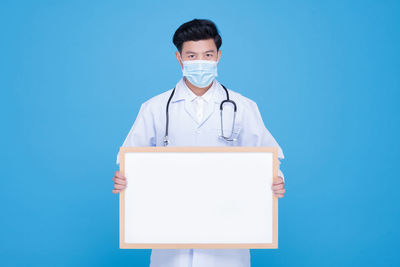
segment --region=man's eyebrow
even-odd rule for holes
[[[185,54],[198,54],[196,52],[190,51],[186,51]],[[203,53],[208,53],[212,52],[212,53],[216,51],[213,49],[212,50],[208,50]]]

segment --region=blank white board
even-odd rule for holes
[[[122,147],[120,151],[120,169],[127,179],[127,187],[120,195],[120,248],[127,248],[273,248],[277,248],[278,220],[278,200],[273,195],[271,188],[273,177],[277,175],[278,168],[277,149],[268,147]]]

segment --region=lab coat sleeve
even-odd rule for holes
[[[144,102],[141,106],[138,114],[135,121],[123,143],[121,147],[145,146],[155,146],[156,144],[155,139],[156,141],[156,133],[154,123],[154,118],[149,108],[148,102]],[[119,154],[118,152],[116,164],[119,164]]]
[[[281,160],[284,159],[284,155],[282,149],[268,130],[265,126],[259,110],[257,104],[253,101],[249,99],[248,103],[245,107],[244,113],[243,126],[240,134],[239,141],[241,146],[261,146],[278,147],[278,155],[279,165],[280,167]],[[284,179],[284,176],[279,166],[278,174]]]

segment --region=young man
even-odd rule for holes
[[[174,88],[156,96],[143,103],[132,127],[122,146],[262,146],[278,147],[278,156],[280,160],[284,158],[283,152],[276,141],[265,127],[256,103],[236,92],[226,89],[216,80],[217,74],[217,66],[221,56],[220,48],[222,41],[215,24],[209,20],[201,20],[195,19],[180,26],[173,36],[173,42],[178,50],[175,54],[183,72],[183,76]],[[150,267],[250,267],[250,249],[152,249]],[[275,195],[280,198],[284,196],[285,191],[282,173],[279,169],[279,176],[274,178],[272,189]],[[126,179],[117,170],[113,178],[114,184],[113,193],[119,193],[127,187]],[[235,102],[223,102],[223,116],[221,119],[220,108],[221,102],[228,99]],[[237,112],[234,117],[234,110],[236,105]],[[167,106],[169,119],[166,118]]]

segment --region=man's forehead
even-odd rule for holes
[[[183,53],[199,53],[212,52],[216,52],[217,50],[215,43],[213,39],[206,39],[208,40],[191,41],[187,41],[183,43],[182,50]]]

